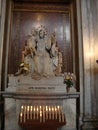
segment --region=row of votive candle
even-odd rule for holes
[[[26,120],[40,120],[40,122],[45,122],[47,120],[59,120],[59,122],[64,122],[64,114],[62,110],[62,106],[23,106],[22,104],[19,117],[20,119],[20,123],[26,122]]]

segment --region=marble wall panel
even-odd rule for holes
[[[82,22],[82,26],[83,40],[83,48],[84,64],[84,91],[83,95],[84,103],[84,115],[89,117],[90,116],[96,116],[96,104],[97,106],[96,97],[96,83],[97,83],[96,79],[98,78],[97,72],[98,67],[96,63],[96,59],[98,54],[96,53],[98,53],[97,49],[98,45],[97,45],[98,40],[97,35],[98,27],[98,23],[96,22],[98,18],[97,11],[98,2],[95,0],[92,3],[92,0],[82,0],[81,3]]]

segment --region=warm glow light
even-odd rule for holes
[[[52,108],[52,111],[54,111],[54,108]]]
[[[40,117],[42,117],[42,112],[40,110]]]
[[[21,109],[23,109],[23,106],[21,106]]]
[[[29,110],[29,105],[27,108],[28,112]]]
[[[87,51],[87,56],[89,57],[93,57],[94,55],[93,51],[89,51],[88,53]]]
[[[40,122],[40,123],[45,122],[48,120],[46,119],[51,120],[55,120],[55,119],[59,121],[60,122],[64,122],[65,118],[64,120],[65,117],[64,114],[62,110],[62,106],[58,106],[60,105],[56,106],[24,106],[22,107],[21,105],[21,109],[24,109],[22,114],[21,110],[20,113],[19,117],[20,123],[24,123],[28,120],[31,120],[32,121],[37,119],[38,120],[39,118]]]
[[[61,107],[57,106],[59,110],[59,108]]]
[[[51,108],[49,106],[49,111],[51,111]]]
[[[31,107],[31,112],[32,110],[32,105]]]
[[[22,113],[20,113],[20,121],[22,124]]]
[[[20,117],[22,117],[22,113],[20,113]]]

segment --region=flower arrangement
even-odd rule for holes
[[[23,62],[20,64],[20,69],[21,67],[24,71],[28,71],[29,69],[29,64],[27,64]]]
[[[66,86],[67,92],[69,88],[70,90],[70,87],[74,87],[74,84],[76,80],[76,78],[75,74],[68,72],[69,73],[65,72],[64,75],[64,84],[66,84]]]
[[[21,74],[27,75],[29,71],[29,64],[27,64],[23,62],[22,63],[21,62],[18,70],[19,71],[15,73],[15,76],[17,76]]]

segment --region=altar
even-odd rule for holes
[[[79,97],[80,93],[75,91],[77,90],[73,88],[72,87],[69,93],[66,92],[66,85],[62,82],[64,77],[46,78],[46,80],[42,78],[39,82],[36,80],[32,80],[32,78],[28,76],[24,76],[22,75],[17,77],[12,75],[10,75],[9,78],[9,82],[8,87],[5,92],[2,92],[2,94],[5,99],[5,130],[21,130],[21,129],[26,127],[28,129],[26,130],[30,129],[30,130],[36,127],[35,123],[39,124],[39,128],[37,128],[38,130],[41,126],[45,125],[45,129],[47,125],[49,125],[48,127],[52,126],[54,124],[50,124],[54,122],[55,126],[54,129],[60,128],[65,129],[65,128],[69,130],[70,128],[74,130],[75,129],[77,128],[76,120],[77,121],[79,120],[79,116],[77,119],[76,106],[76,101]],[[26,124],[22,122],[24,122],[24,115],[21,112],[22,106],[28,112],[29,109],[29,118]],[[40,110],[40,106],[42,109],[42,113],[44,110],[45,114],[45,115],[43,114],[41,122],[40,121],[40,115],[38,119],[37,120],[37,110]],[[56,119],[55,110],[59,108],[61,108],[61,116],[57,115],[57,117]],[[31,118],[34,119],[34,115],[30,116],[31,111],[35,112],[35,120],[31,123],[32,121],[30,120]],[[48,118],[46,117],[46,106],[48,109]],[[30,128],[28,128],[28,124],[32,124]],[[49,112],[51,112],[51,119],[49,116]],[[27,119],[27,115],[26,114],[26,118],[25,121]],[[62,114],[64,114],[64,118],[63,116]],[[47,123],[48,121],[49,123],[49,124]],[[21,115],[22,114],[22,118]],[[42,125],[41,123],[42,121]]]
[[[22,12],[13,12],[12,29],[9,51],[8,66],[7,81],[6,85],[5,90],[2,94],[4,98],[5,102],[4,106],[5,116],[5,130],[22,130],[24,129],[29,130],[36,129],[38,130],[42,128],[43,130],[47,128],[54,130],[58,129],[67,130],[74,130],[78,129],[79,115],[77,108],[77,101],[79,98],[79,93],[77,89],[76,85],[79,86],[75,83],[77,74],[74,67],[72,55],[73,55],[71,35],[70,12],[66,6],[62,4],[61,5],[57,4],[56,6],[49,4],[33,4],[28,3],[29,7],[32,11]],[[15,2],[13,8],[15,11],[20,8],[20,3]],[[24,3],[21,7],[25,8],[25,10],[28,6]],[[37,13],[39,6],[41,7],[41,12]],[[49,8],[54,12],[48,12]],[[71,90],[68,92],[69,88]],[[46,10],[46,12],[42,11]],[[25,16],[29,16],[28,18]],[[54,23],[58,23],[57,25]]]
[[[62,110],[62,106],[55,106],[57,105],[53,106],[54,105],[50,106],[48,105],[44,106],[46,105],[41,106],[43,105],[38,106],[34,105],[35,106],[21,106],[20,114],[19,115],[19,119],[18,123],[21,128],[25,128],[27,130],[39,129],[43,130],[47,129],[47,130],[49,129],[56,130],[60,127],[61,127],[66,124],[66,119],[64,114]]]

